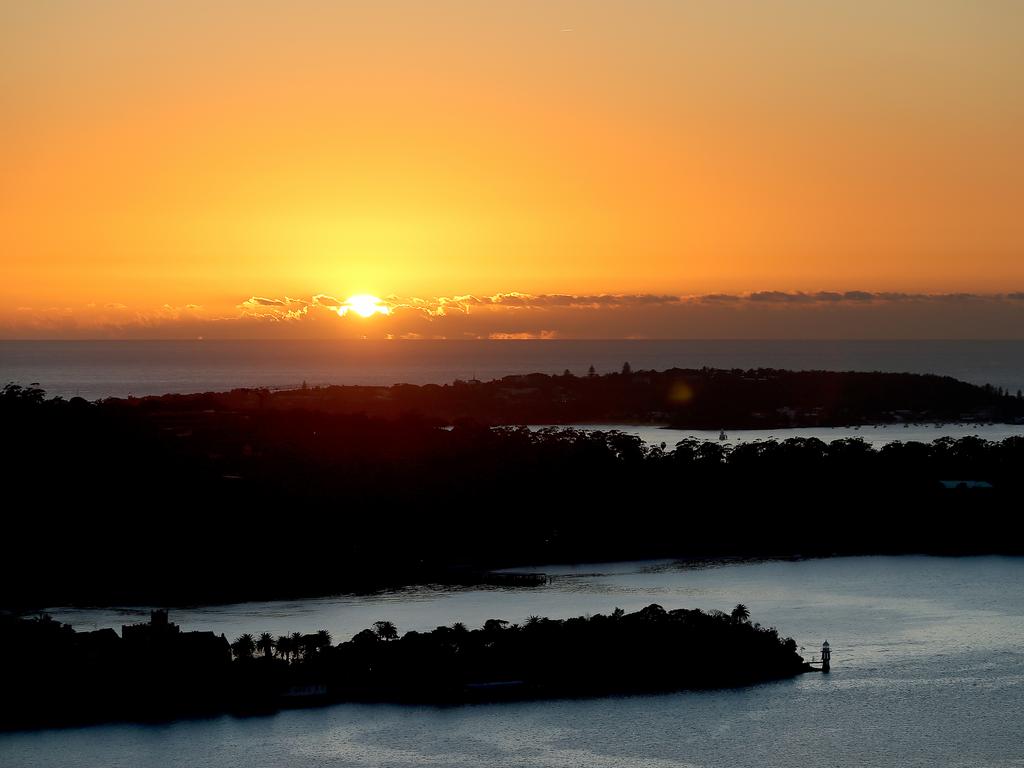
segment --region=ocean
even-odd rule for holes
[[[0,383],[38,384],[51,395],[91,399],[226,390],[242,387],[288,388],[302,385],[351,384],[371,385],[445,383],[458,379],[495,379],[506,375],[536,372],[558,374],[567,369],[582,376],[592,364],[599,373],[617,371],[628,361],[634,370],[680,367],[752,368],[763,367],[804,370],[848,370],[945,374],[975,384],[990,384],[1015,392],[1024,388],[1024,341],[919,341],[612,340],[434,341],[352,341],[348,340],[274,341],[185,340],[181,341],[0,341]]]

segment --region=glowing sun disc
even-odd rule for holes
[[[390,307],[384,303],[380,298],[366,294],[359,294],[350,297],[337,309],[339,316],[344,316],[350,311],[364,318],[367,318],[375,314],[382,314],[386,315],[390,313]]]

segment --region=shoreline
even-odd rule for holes
[[[282,595],[268,594],[216,601],[178,601],[162,602],[88,601],[18,607],[0,607],[0,616],[6,614],[21,618],[29,618],[44,613],[97,610],[123,611],[127,617],[155,609],[182,610],[201,609],[336,598],[353,598],[400,594],[408,590],[436,587],[459,589],[540,589],[566,574],[548,572],[545,568],[558,569],[638,563],[670,563],[680,570],[698,570],[765,563],[781,563],[844,558],[899,557],[943,557],[960,558],[983,557],[1024,557],[1020,551],[927,549],[880,550],[776,553],[757,555],[736,554],[732,555],[680,557],[660,556],[574,561],[531,562],[511,565],[498,565],[484,573],[481,581],[439,580],[409,581],[371,589],[294,592]]]

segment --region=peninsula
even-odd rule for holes
[[[171,395],[107,401],[110,406],[133,406],[154,414],[201,410],[244,412],[265,409],[314,411],[392,419],[416,416],[444,426],[469,420],[482,425],[614,423],[646,423],[705,429],[775,428],[926,421],[1012,421],[1024,419],[1024,397],[990,386],[978,386],[944,376],[902,373],[719,369],[707,368],[634,371],[627,362],[619,373],[586,376],[533,374],[508,376],[490,381],[458,380],[446,385],[340,386],[304,387],[287,390],[247,389],[191,395]]]
[[[793,639],[781,637],[777,630],[750,621],[748,608],[740,604],[730,613],[649,606],[633,613],[615,612],[561,620],[531,616],[521,625],[494,618],[475,630],[458,623],[425,632],[410,631],[400,636],[395,625],[382,620],[345,642],[334,644],[328,632],[277,637],[242,635],[233,642],[209,632],[184,632],[170,620],[166,611],[154,611],[148,624],[80,633],[45,616],[31,619],[0,616],[0,662],[4,683],[0,698],[0,727],[20,728],[121,720],[151,720],[230,712],[249,714],[337,701],[421,702],[454,704],[470,701],[600,695],[748,685],[811,671]]]

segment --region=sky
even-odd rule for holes
[[[1024,338],[1024,4],[1015,0],[776,0],[406,1],[248,0],[41,0],[0,6],[0,338],[378,337],[929,338],[964,337]],[[385,314],[338,313],[350,296],[380,296]]]

